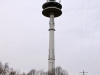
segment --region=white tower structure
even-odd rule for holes
[[[54,35],[55,27],[54,29],[55,24],[54,23],[54,19],[55,17],[59,17],[62,13],[61,8],[62,10],[62,5],[54,0],[51,0],[47,1],[47,2],[43,4],[42,8],[43,8],[42,14],[46,17],[50,18],[49,29],[49,51],[48,64],[48,71],[52,71],[55,67],[55,53],[54,40]]]

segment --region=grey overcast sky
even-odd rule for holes
[[[42,4],[47,1],[45,0],[0,0],[0,61],[2,61],[2,63],[8,62],[10,67],[12,67],[26,73],[30,70],[34,68],[38,70],[42,69],[47,70],[48,68],[48,59],[49,33],[48,28],[49,30],[49,18],[44,17],[42,14]],[[64,13],[60,17],[55,19],[55,30],[56,28],[55,35],[55,52],[56,66],[60,66],[68,71],[69,75],[82,75],[78,73],[84,70],[83,69],[88,72],[90,72],[86,75],[100,75],[100,0],[62,0],[61,3],[63,7],[62,12]]]

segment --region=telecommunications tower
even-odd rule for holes
[[[62,4],[61,6],[60,2],[56,2],[56,0],[47,0],[47,2],[43,4],[42,8],[43,8],[42,14],[46,17],[50,18],[49,29],[49,51],[48,64],[48,71],[53,71],[51,70],[55,68],[55,59],[54,46],[54,33],[55,29],[54,26],[55,26],[54,22],[54,18],[59,17],[62,13],[61,8],[62,10]]]

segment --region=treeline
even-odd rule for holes
[[[14,70],[14,69],[9,67],[8,63],[2,64],[0,61],[0,75],[20,75],[20,71]]]
[[[9,67],[8,63],[6,63],[3,65],[0,61],[0,75],[68,75],[68,72],[60,67],[61,66],[57,67],[51,71],[49,73],[47,70],[47,72],[43,70],[37,70],[33,69],[31,70],[27,73],[24,72],[22,73],[19,72],[21,71],[15,70],[14,69]]]

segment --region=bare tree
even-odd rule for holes
[[[63,69],[59,66],[60,67],[56,67],[55,70],[55,75],[68,75],[68,72],[67,71]]]
[[[49,71],[45,72],[44,70],[40,70],[38,71],[34,69],[27,73],[29,74],[26,75],[68,75],[68,72],[67,71],[63,69],[59,66],[60,67],[57,67],[53,69],[51,70],[53,71]]]
[[[60,67],[60,66],[53,69],[51,70],[53,71],[47,71],[46,73],[43,69],[38,71],[34,69],[33,69],[27,73],[27,74],[23,72],[22,74],[19,72],[21,71],[16,70],[16,71],[12,69],[14,68],[9,68],[9,66],[7,62],[6,64],[5,62],[4,67],[0,61],[0,75],[64,75],[68,75],[68,72]]]
[[[10,71],[9,75],[16,75],[16,71]]]
[[[41,70],[39,70],[39,75],[47,75],[47,71],[46,73],[43,69]]]
[[[36,70],[35,69],[31,69],[33,70],[29,71],[27,75],[36,75]]]
[[[20,75],[20,71],[18,70],[16,70],[16,75]]]
[[[2,74],[3,70],[3,66],[1,62],[0,63],[0,74]]]
[[[0,61],[0,75],[20,75],[20,72],[18,71],[13,70],[13,68],[9,68],[9,67],[8,63],[6,63],[3,65]],[[25,75],[24,73],[23,75]]]
[[[26,75],[25,71],[24,73],[23,71],[22,75]]]
[[[4,72],[3,70],[4,75],[9,75],[9,67],[8,63],[5,63],[4,66]]]
[[[17,70],[16,72],[13,68],[10,68],[9,73],[9,75],[16,75],[17,74]]]
[[[49,70],[48,75],[68,75],[68,72],[67,71],[63,69],[59,66],[59,67],[54,68],[56,69],[52,69],[52,71],[50,71]]]

